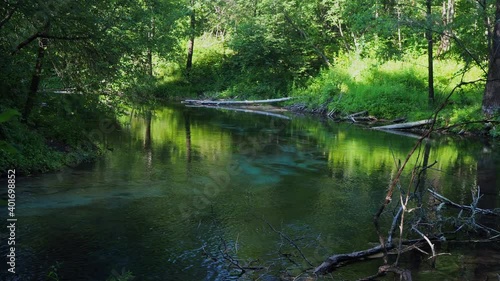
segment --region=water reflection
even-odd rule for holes
[[[372,226],[372,216],[385,195],[387,186],[416,140],[344,124],[324,122],[306,118],[280,119],[237,112],[221,112],[210,109],[192,109],[175,106],[157,109],[136,110],[133,116],[124,117],[122,132],[106,136],[114,151],[100,161],[55,175],[45,175],[27,179],[20,183],[24,195],[20,196],[19,211],[23,224],[21,235],[20,268],[24,268],[26,280],[42,280],[48,268],[60,261],[59,273],[67,280],[105,280],[113,269],[127,268],[141,280],[225,280],[232,277],[220,249],[224,245],[236,257],[247,263],[272,264],[269,274],[280,275],[288,266],[283,264],[283,256],[288,257],[301,266],[305,263],[282,237],[268,227],[267,222],[296,240],[306,256],[314,263],[319,263],[329,254],[362,249],[378,241]],[[434,186],[448,197],[462,204],[470,203],[470,188],[479,185],[485,194],[484,206],[498,206],[499,149],[471,140],[456,141],[449,138],[439,138],[428,141],[411,160],[401,185],[407,187],[412,166],[435,164],[420,175],[421,186]],[[353,279],[370,275],[377,271],[378,262],[370,262],[339,272],[339,278]]]

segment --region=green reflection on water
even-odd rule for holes
[[[396,173],[398,162],[403,161],[417,140],[353,126],[300,118],[285,120],[234,112],[222,112],[210,109],[192,109],[174,106],[155,110],[145,110],[123,118],[123,130],[105,136],[112,150],[103,160],[53,175],[47,175],[25,180],[19,210],[23,224],[20,238],[24,260],[21,265],[37,276],[56,262],[61,262],[61,274],[69,280],[104,280],[113,269],[127,268],[142,280],[226,280],[232,276],[221,252],[221,248],[246,263],[270,266],[270,274],[278,276],[284,271],[295,273],[308,266],[299,253],[268,226],[267,222],[293,239],[312,263],[318,264],[330,254],[363,249],[373,246],[377,241],[372,224],[372,217],[384,196],[387,186]],[[438,162],[426,175],[427,183],[458,202],[469,203],[470,188],[478,183],[478,159],[484,158],[484,145],[479,142],[441,138],[431,140],[420,152],[420,162],[426,156],[428,163]],[[377,271],[380,261],[375,260],[338,271],[340,278],[353,279],[370,275]],[[491,173],[498,173],[498,153],[494,149],[489,152],[494,167]],[[401,185],[408,184],[410,171],[418,159],[413,156]],[[432,280],[427,271],[421,270],[416,280]],[[458,262],[456,257],[445,264],[450,266]],[[259,277],[257,273],[245,275],[249,279]],[[489,188],[498,193],[498,182]],[[489,203],[498,206],[498,196]],[[387,212],[384,217],[389,223],[391,214]]]

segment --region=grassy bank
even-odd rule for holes
[[[462,81],[467,82],[474,81],[478,82],[462,86],[455,91],[445,108],[439,115],[438,127],[450,127],[447,131],[454,133],[488,134],[495,137],[499,136],[499,129],[493,124],[485,126],[481,109],[482,98],[485,85],[483,80],[485,73],[478,66],[470,67],[452,58],[434,60],[434,78],[435,98],[431,104],[428,98],[428,72],[426,56],[408,56],[389,61],[352,55],[340,55],[332,62],[333,66],[307,78],[302,77],[292,80],[283,81],[279,76],[269,74],[263,69],[240,69],[231,50],[221,41],[209,37],[202,39],[194,58],[194,66],[188,77],[180,63],[158,64],[157,82],[153,96],[165,100],[185,98],[240,99],[258,99],[274,97],[292,96],[296,98],[293,103],[302,105],[310,110],[321,108],[329,112],[335,112],[335,116],[342,116],[361,111],[368,111],[370,115],[380,119],[388,119],[405,118],[410,121],[430,118],[454,88]]]
[[[375,59],[350,57],[340,57],[332,68],[323,70],[317,77],[311,78],[305,87],[294,87],[291,91],[291,95],[296,97],[295,103],[300,103],[309,108],[324,108],[329,112],[333,111],[338,117],[361,111],[368,111],[370,115],[380,119],[388,119],[405,118],[410,121],[429,118],[458,84],[462,81],[472,81],[481,80],[484,74],[478,67],[468,69],[462,64],[450,59],[436,61],[434,77],[435,99],[433,103],[428,102],[428,83],[426,57],[410,57],[395,61],[389,61],[381,62]],[[486,129],[483,123],[470,123],[484,119],[481,110],[484,82],[479,81],[476,83],[465,85],[456,90],[449,102],[439,116],[439,127],[454,126],[448,131],[459,132],[485,133]],[[494,127],[488,132],[493,136],[498,136],[499,130]]]

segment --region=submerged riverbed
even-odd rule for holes
[[[417,139],[342,124],[303,117],[280,118],[204,108],[186,108],[182,106],[171,106],[154,110],[138,110],[123,119],[123,127],[101,126],[92,134],[103,139],[110,151],[103,159],[56,173],[17,179],[17,267],[20,279],[7,278],[1,280],[45,280],[48,273],[56,273],[60,280],[102,280],[129,271],[139,280],[255,280],[273,280],[300,275],[303,270],[319,265],[328,255],[370,248],[379,241],[373,227],[372,218],[383,199],[390,181],[395,175],[399,161],[403,161]],[[421,155],[427,157],[429,163],[437,162],[426,174],[426,186],[435,188],[447,197],[461,204],[471,204],[471,189],[479,185],[484,195],[479,204],[483,208],[500,208],[500,152],[498,148],[479,140],[440,137],[431,139],[422,148]],[[500,272],[500,247],[490,244],[484,245],[446,245],[442,252],[453,254],[439,256],[436,269],[431,269],[425,260],[416,265],[410,260],[406,264],[413,269],[414,280],[483,280]],[[374,274],[383,261],[376,259],[339,269],[334,274],[334,280],[353,280]],[[242,272],[234,264],[237,259],[240,266],[265,269]],[[409,168],[403,179],[403,184],[409,181]],[[300,252],[285,237],[293,239]],[[391,218],[392,208],[384,216]],[[2,243],[2,254],[7,250]]]

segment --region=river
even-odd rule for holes
[[[289,119],[213,109],[191,108],[176,105],[152,110],[136,109],[132,115],[124,116],[120,129],[103,119],[90,136],[101,139],[108,151],[100,161],[67,168],[59,172],[17,179],[17,197],[16,266],[20,279],[1,279],[6,280],[47,280],[47,273],[61,280],[105,280],[128,271],[139,280],[275,280],[301,275],[303,270],[317,266],[329,255],[366,249],[375,246],[378,240],[372,221],[373,214],[377,211],[396,172],[398,163],[404,159],[415,143],[415,138],[376,131],[354,125],[291,115]],[[419,151],[420,158],[412,157],[400,185],[405,188],[409,185],[411,168],[424,159],[428,165],[438,161],[427,170],[423,179],[426,187],[431,187],[458,204],[471,204],[471,190],[479,185],[484,195],[480,202],[482,208],[500,208],[500,152],[498,147],[481,140],[442,136],[431,138]],[[435,270],[426,259],[416,262],[411,258],[403,259],[402,264],[412,269],[414,280],[486,280],[500,273],[500,246],[490,243],[461,244],[447,242],[440,250]],[[382,263],[381,258],[342,267],[333,273],[334,280],[354,280],[374,274]],[[397,202],[393,202],[381,217],[390,223]],[[236,263],[242,267],[265,268],[261,270],[248,270],[242,275]],[[7,249],[2,243],[2,254]]]

